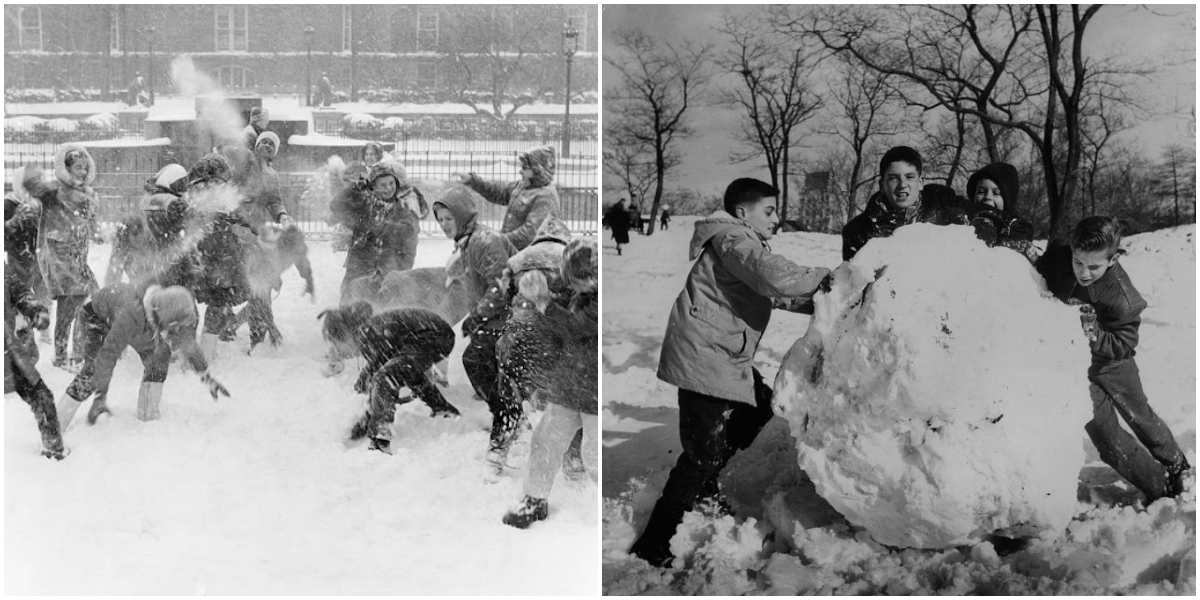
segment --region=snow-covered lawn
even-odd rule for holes
[[[285,339],[279,349],[261,348],[247,358],[248,335],[244,327],[237,342],[225,344],[210,370],[233,394],[214,404],[196,376],[173,367],[166,383],[161,421],[142,423],[133,416],[142,366],[131,351],[119,363],[109,397],[114,416],[88,427],[83,406],[65,437],[72,454],[59,464],[38,456],[39,438],[30,410],[14,393],[4,397],[5,535],[4,588],[5,594],[200,594],[583,595],[598,590],[598,493],[594,484],[558,481],[550,498],[550,518],[522,532],[500,523],[503,513],[520,498],[521,476],[484,484],[482,461],[491,417],[484,403],[475,399],[461,365],[462,341],[450,359],[448,399],[464,413],[459,420],[430,419],[425,405],[415,401],[397,410],[393,457],[342,443],[349,427],[365,408],[365,397],[351,391],[357,372],[352,362],[340,376],[325,380],[320,374],[325,349],[315,315],[336,303],[345,254],[332,252],[327,241],[310,244],[317,285],[316,303],[300,295],[304,285],[294,270],[285,274],[283,290],[275,300],[276,319]],[[441,235],[420,240],[416,267],[443,265],[453,245]],[[72,375],[50,366],[52,349],[43,343],[40,370],[57,396],[64,390]],[[94,247],[89,263],[102,274],[111,246]],[[528,435],[514,451],[514,463],[523,467],[528,454]]]
[[[1114,593],[1195,594],[1195,484],[1178,500],[1163,500],[1141,510],[1138,493],[1101,462],[1081,426],[1061,432],[1078,438],[1087,451],[1074,518],[1065,532],[1053,541],[1035,541],[1014,552],[985,543],[944,550],[893,550],[876,544],[859,528],[851,526],[821,497],[798,464],[796,444],[784,419],[774,418],[752,447],[733,458],[720,480],[737,517],[712,517],[690,512],[682,527],[699,559],[686,570],[656,570],[625,552],[642,528],[679,453],[676,388],[656,380],[655,373],[670,306],[683,286],[690,264],[686,254],[695,217],[674,218],[670,230],[647,237],[634,234],[620,257],[606,231],[603,240],[603,396],[604,594],[872,594],[885,593],[1020,594],[1033,593],[1110,594]],[[1143,315],[1137,360],[1150,403],[1170,427],[1193,465],[1196,445],[1196,298],[1195,225],[1128,237],[1123,245],[1129,253],[1121,260],[1150,306]],[[784,354],[806,331],[810,317],[775,311],[755,362],[769,383],[774,380]],[[771,248],[802,264],[834,268],[842,261],[840,236],[790,232],[774,237]]]

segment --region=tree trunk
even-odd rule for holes
[[[781,164],[783,175],[783,180],[782,185],[778,187],[781,191],[781,204],[780,209],[782,216],[780,222],[781,224],[788,219],[789,198],[788,191],[788,168],[789,154],[790,136],[784,135],[784,143]]]

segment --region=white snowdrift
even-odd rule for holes
[[[902,228],[891,238],[875,240],[836,270],[831,293],[820,296],[810,330],[786,355],[776,381],[776,411],[788,420],[798,444],[801,466],[812,478],[819,493],[850,521],[867,529],[876,541],[893,546],[931,548],[960,545],[994,532],[1014,536],[1059,533],[1073,517],[1078,474],[1084,463],[1084,448],[1077,435],[1091,415],[1085,372],[1089,361],[1088,347],[1071,308],[1043,296],[1044,286],[1027,260],[1011,250],[986,248],[968,228],[918,224]]]

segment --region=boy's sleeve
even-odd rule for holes
[[[515,184],[507,184],[496,182],[492,182],[484,180],[472,172],[462,183],[480,195],[487,201],[494,204],[503,205],[507,205],[510,203],[512,194]]]
[[[500,313],[507,304],[506,290],[502,289],[499,283],[506,267],[509,253],[505,251],[506,243],[502,237],[487,238],[487,243],[472,249],[472,259],[471,264],[484,282],[485,289],[473,312],[478,316],[489,319]]]
[[[1144,306],[1134,306],[1123,299],[1121,305],[1113,312],[1118,314],[1101,315],[1097,335],[1097,340],[1091,343],[1091,349],[1094,355],[1111,360],[1118,360],[1126,358],[1133,354],[1139,339],[1140,314]]]
[[[506,239],[516,248],[524,248],[530,245],[536,237],[538,230],[549,215],[558,210],[558,202],[556,197],[546,192],[540,192],[533,198],[524,222],[514,230],[503,234]]]
[[[775,298],[811,297],[830,270],[822,267],[805,267],[797,264],[780,255],[773,253],[761,243],[747,235],[733,234],[713,239],[714,248],[721,263],[729,272],[749,286],[757,293],[763,296]]]

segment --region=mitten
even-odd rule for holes
[[[42,306],[38,306],[35,310],[30,321],[33,328],[40,330],[44,330],[48,328],[50,322],[48,309]]]
[[[207,386],[214,401],[218,400],[220,394],[228,398],[230,395],[227,389],[207,372],[202,372],[200,376],[201,381]]]
[[[977,238],[990,247],[996,243],[1001,226],[1001,218],[999,214],[993,211],[982,211],[970,220],[970,225],[974,228]]]

